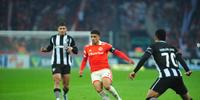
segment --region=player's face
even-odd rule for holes
[[[95,34],[91,34],[91,36],[92,44],[97,45],[99,43],[100,37],[99,35]]]
[[[66,33],[67,29],[67,27],[65,26],[59,26],[58,29],[58,31],[60,35],[64,35]]]

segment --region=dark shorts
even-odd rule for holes
[[[182,77],[172,77],[174,78],[170,77],[172,78],[158,78],[151,87],[151,89],[157,92],[161,95],[162,94],[169,88],[173,89],[177,94],[183,95],[187,93],[188,91],[185,85],[184,84]]]
[[[70,74],[71,68],[69,65],[59,64],[53,64],[52,67],[52,74],[61,73],[62,75],[65,74]]]

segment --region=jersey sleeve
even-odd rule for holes
[[[183,67],[186,72],[188,72],[190,70],[183,58],[182,55],[181,51],[179,50],[177,50],[176,55],[177,59],[180,63],[182,67]]]
[[[134,63],[126,54],[119,50],[112,47],[112,45],[108,44],[109,51],[120,58],[123,59],[128,62]]]
[[[53,36],[52,36],[49,41],[49,44],[46,49],[46,52],[50,52],[53,48]]]
[[[88,56],[86,49],[86,46],[84,49],[82,62],[81,63],[79,74],[83,74],[82,73],[85,67],[87,62]]]
[[[133,71],[136,73],[143,65],[146,61],[153,53],[153,47],[151,46],[149,46],[146,50],[145,52],[138,63]]]
[[[72,51],[74,54],[78,54],[78,49],[73,38],[71,38],[72,40],[72,42],[70,46],[73,48]]]

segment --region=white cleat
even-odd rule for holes
[[[106,96],[101,99],[103,100],[110,100],[108,96]]]
[[[56,98],[56,100],[60,100],[60,98]]]

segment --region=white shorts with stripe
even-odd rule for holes
[[[101,83],[103,78],[109,78],[112,82],[112,73],[110,69],[101,69],[103,70],[96,71],[91,73],[91,79],[93,84],[95,81],[100,81]]]

